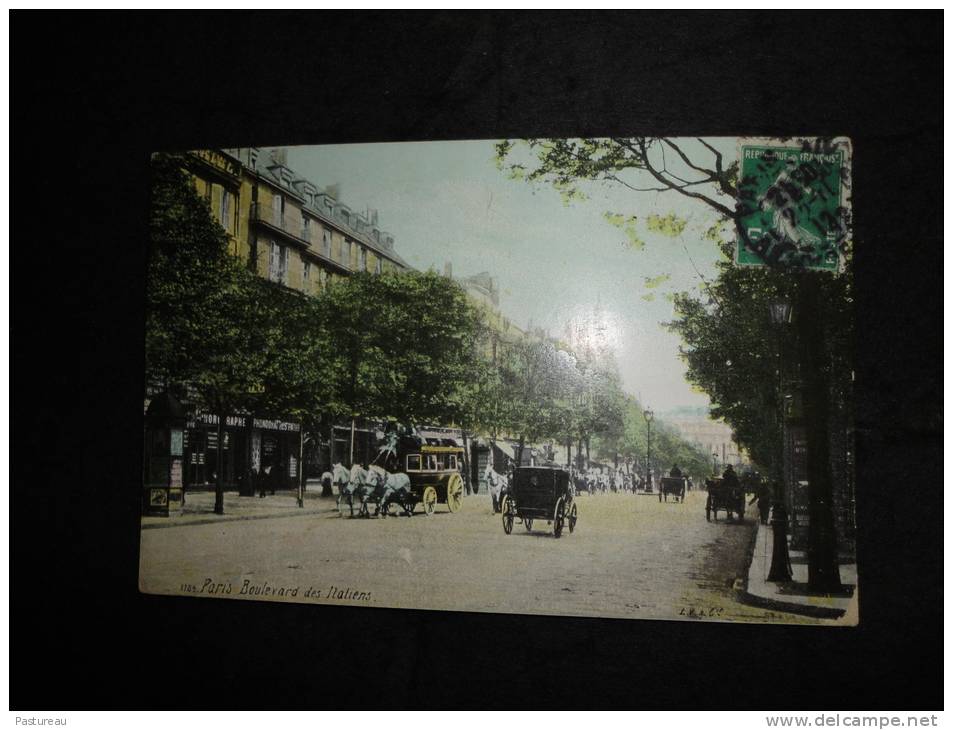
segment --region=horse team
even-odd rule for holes
[[[332,471],[323,473],[321,480],[323,485],[337,487],[338,491],[338,506],[343,516],[346,507],[353,515],[356,509],[357,513],[364,516],[386,517],[391,504],[396,504],[410,515],[417,501],[412,491],[410,478],[407,474],[399,472],[392,473],[373,463],[366,469],[359,464],[354,464],[349,471],[342,463],[333,464]],[[376,508],[372,516],[370,513],[371,504]]]

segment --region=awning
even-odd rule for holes
[[[504,455],[514,461],[516,460],[516,456],[515,445],[509,443],[509,442],[499,440],[493,443]]]

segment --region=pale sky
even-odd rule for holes
[[[340,199],[353,210],[378,209],[380,227],[394,235],[396,251],[415,268],[443,270],[445,262],[451,262],[455,278],[487,271],[496,280],[501,293],[500,310],[520,327],[539,326],[562,338],[568,319],[591,312],[598,301],[605,315],[625,388],[649,406],[663,412],[679,406],[708,406],[708,396],[694,391],[684,378],[685,366],[677,354],[679,339],[660,325],[673,318],[673,308],[663,293],[697,288],[700,274],[711,279],[719,252],[702,234],[717,220],[707,207],[675,193],[636,193],[617,185],[593,185],[583,188],[590,198],[566,205],[551,186],[511,180],[495,167],[493,141],[466,141],[289,147],[288,166],[318,186],[340,185]],[[689,220],[684,232],[675,240],[648,231],[643,222],[648,215],[673,213]],[[603,217],[606,211],[639,216],[638,235],[646,244],[640,251],[625,247],[626,235]],[[723,153],[726,165],[736,158],[734,138],[708,140]],[[685,140],[679,145],[692,159],[704,150],[698,142]],[[670,273],[672,278],[654,290],[646,288],[644,279]],[[688,179],[688,169],[676,166],[670,155],[667,167]],[[654,293],[653,302],[642,298]]]

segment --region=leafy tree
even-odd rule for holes
[[[529,337],[514,342],[506,348],[497,365],[500,375],[499,383],[500,421],[506,431],[519,435],[516,459],[519,464],[525,444],[549,437],[559,433],[565,408],[561,386],[561,358],[553,343],[543,338]]]
[[[146,306],[146,382],[186,395],[196,404],[219,417],[219,446],[221,450],[224,415],[245,404],[249,391],[258,387],[268,354],[261,346],[267,334],[262,332],[251,274],[227,250],[227,236],[196,192],[178,156],[156,155],[152,161],[152,196],[149,221],[150,253],[147,275]],[[223,513],[223,472],[220,451],[216,471],[216,513]]]
[[[426,421],[444,423],[472,420],[472,389],[482,378],[478,356],[481,317],[458,285],[434,272],[357,273],[331,286],[324,298],[322,315],[330,343],[328,374],[332,395],[326,407],[334,414],[347,417],[372,416],[412,424]]]

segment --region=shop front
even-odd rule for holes
[[[248,432],[249,454],[248,468],[256,475],[260,489],[270,492],[292,489],[297,489],[300,479],[302,448],[300,423],[260,417],[249,417],[250,427]],[[250,484],[242,493],[253,493],[254,487]]]
[[[219,417],[213,414],[199,413],[187,422],[184,438],[184,481],[186,489],[197,490],[213,489],[216,483],[219,445],[218,423]],[[245,476],[246,446],[246,417],[232,414],[225,416],[222,432],[222,464],[225,490],[239,490]]]
[[[299,423],[262,417],[228,414],[223,423],[221,445],[224,488],[249,497],[262,488],[267,492],[297,488],[300,473],[301,447],[301,427]],[[216,483],[219,445],[218,415],[198,412],[187,424],[184,436],[184,481],[186,489],[195,490],[214,489]]]

